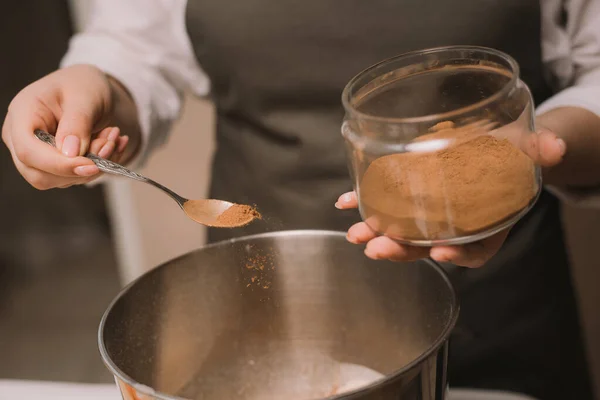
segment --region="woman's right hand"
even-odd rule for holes
[[[33,186],[38,189],[63,188],[73,185],[86,183],[97,177],[100,172],[93,162],[82,156],[89,151],[116,161],[122,156],[128,141],[128,137],[120,136],[118,128],[108,126],[113,122],[114,96],[111,80],[103,72],[93,66],[77,65],[54,72],[29,85],[16,95],[9,107],[2,129],[2,139],[10,151],[16,167],[23,177]],[[55,133],[57,149],[53,148],[34,137],[34,129],[41,129],[51,133]]]

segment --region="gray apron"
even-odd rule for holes
[[[186,24],[199,63],[211,78],[217,113],[217,149],[213,164],[211,196],[236,202],[257,204],[267,220],[238,230],[210,230],[210,241],[270,230],[310,228],[344,230],[359,219],[357,211],[338,211],[332,206],[339,195],[353,188],[347,170],[340,128],[343,112],[340,102],[341,91],[350,78],[371,64],[407,51],[444,45],[467,44],[493,47],[509,53],[520,63],[522,74],[538,103],[552,94],[546,82],[541,60],[539,0],[376,0],[266,1],[188,0]],[[463,312],[450,347],[450,385],[513,390],[545,399],[592,399],[567,260],[563,242],[557,200],[545,191],[535,209],[515,227],[501,252],[486,266],[476,271],[447,266],[460,295]]]

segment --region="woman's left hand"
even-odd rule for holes
[[[498,252],[507,237],[509,230],[504,231],[490,237],[477,242],[459,246],[417,247],[401,244],[385,236],[380,236],[365,223],[361,222],[354,225],[348,230],[347,237],[348,241],[355,244],[366,244],[365,253],[371,259],[386,259],[394,261],[410,261],[430,257],[439,262],[450,262],[456,265],[467,267],[476,268],[483,265]],[[546,129],[540,129],[537,135],[532,135],[530,140],[525,144],[524,151],[539,165],[543,167],[550,167],[559,164],[566,151],[565,143],[552,132]],[[353,191],[340,196],[336,204],[337,209],[352,209],[358,206],[357,197]]]

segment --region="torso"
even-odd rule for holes
[[[421,0],[328,0],[315,2],[250,0],[239,2],[216,0],[189,0],[186,23],[199,62],[210,77],[217,110],[217,143],[211,195],[239,203],[257,204],[267,220],[240,230],[211,230],[211,241],[268,230],[311,228],[345,230],[360,217],[353,211],[339,212],[332,207],[338,195],[353,188],[348,175],[340,128],[343,112],[340,101],[341,91],[348,80],[367,66],[400,53],[423,48],[457,44],[483,45],[507,52],[519,61],[523,77],[539,103],[551,93],[545,82],[541,60],[539,0],[469,0],[443,1]],[[502,251],[486,266],[476,271],[446,266],[461,296],[462,313],[450,351],[450,385],[474,386],[523,391],[542,399],[591,398],[583,359],[575,305],[561,231],[558,201],[545,192],[532,212],[514,228]]]

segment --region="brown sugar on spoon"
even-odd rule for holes
[[[218,225],[223,226],[243,226],[248,224],[252,221],[256,219],[261,219],[262,217],[256,208],[248,205],[234,204],[218,216],[217,221]]]

